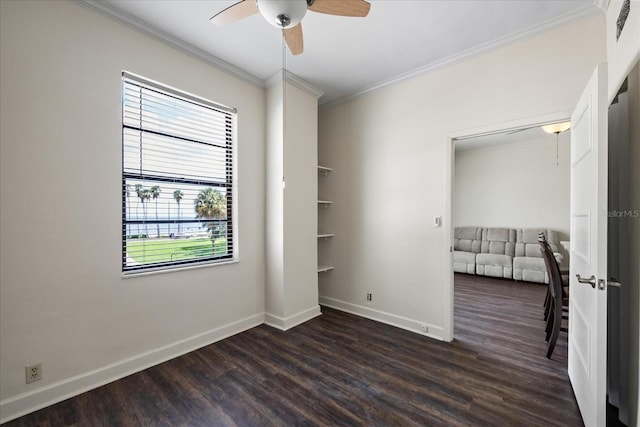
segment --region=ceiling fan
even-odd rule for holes
[[[308,9],[315,12],[333,15],[353,17],[364,17],[368,15],[371,4],[364,0],[241,0],[213,16],[210,21],[218,25],[230,23],[255,14],[259,12],[271,24],[282,29],[287,45],[294,56],[303,53],[303,38],[301,21]]]

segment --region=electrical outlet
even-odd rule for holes
[[[25,367],[26,375],[26,383],[28,384],[42,379],[42,364],[41,363],[37,364],[28,366]]]
[[[423,324],[422,326],[421,324],[421,328],[422,332],[427,333],[429,332],[429,329],[427,325]]]
[[[372,302],[372,293],[367,293],[366,296],[366,301],[368,302]]]

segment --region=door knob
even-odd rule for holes
[[[622,284],[616,279],[615,278],[611,278],[607,281],[607,285],[610,286],[616,287],[620,288]]]
[[[596,280],[595,276],[592,275],[591,277],[587,279],[580,276],[580,274],[576,274],[576,277],[579,283],[590,284],[595,290],[596,284]]]

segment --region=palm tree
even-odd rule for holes
[[[134,189],[138,198],[136,206],[136,220],[139,220],[139,204],[142,200],[143,203],[142,196],[143,188],[141,184],[135,184]],[[140,236],[140,225],[138,222],[137,227],[137,233],[138,239]]]
[[[182,200],[183,196],[183,192],[180,190],[175,190],[173,193],[173,198],[175,199],[178,206],[178,221],[181,221],[180,220],[180,215],[181,217],[180,210],[180,201]],[[178,222],[178,234],[182,233],[181,232],[181,226],[180,222]]]
[[[130,219],[130,212],[131,208],[130,203],[130,196],[132,188],[132,185],[128,184],[125,184],[126,205],[126,220]],[[127,229],[125,234],[127,235],[131,235],[131,230]]]
[[[147,207],[144,202],[151,199],[151,194],[149,189],[144,189],[141,184],[136,184],[136,193],[142,204],[144,220],[146,221],[147,217]],[[148,226],[145,221],[145,234],[148,238]]]
[[[171,237],[172,237],[172,233],[171,216],[171,205],[170,201],[168,202],[167,203],[168,207],[167,212],[167,220],[168,236]]]
[[[194,202],[194,207],[198,218],[223,219],[226,217],[226,197],[218,190],[210,187],[200,192]]]
[[[158,200],[161,190],[159,186],[155,185],[156,186],[153,186],[149,189],[149,193],[151,197],[155,202],[155,214],[157,230],[157,236],[159,239],[160,235],[160,229],[158,221]]]
[[[145,189],[143,192],[144,198],[144,200],[148,202],[151,198],[151,194],[149,189]],[[143,205],[144,217],[145,215],[145,222],[148,218],[148,203]],[[146,237],[149,237],[148,225],[149,224],[145,223],[145,233]]]
[[[226,196],[222,194],[219,190],[210,187],[200,192],[194,202],[194,207],[197,217],[197,218],[216,219],[225,219],[227,213],[226,211],[227,207]],[[217,226],[217,222],[206,223],[208,229],[211,234],[211,238],[215,246],[215,239],[218,238],[222,228]]]

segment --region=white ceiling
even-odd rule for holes
[[[371,10],[367,18],[348,18],[308,12],[303,21],[304,53],[293,57],[287,50],[286,69],[324,93],[320,104],[332,103],[376,88],[409,76],[431,70],[586,15],[602,12],[595,4],[598,0],[507,0],[497,1],[469,0],[370,0]],[[209,22],[210,17],[237,1],[233,0],[78,0],[194,52],[259,85],[282,68],[282,38],[279,30],[268,23],[258,14],[224,26],[217,26]]]

